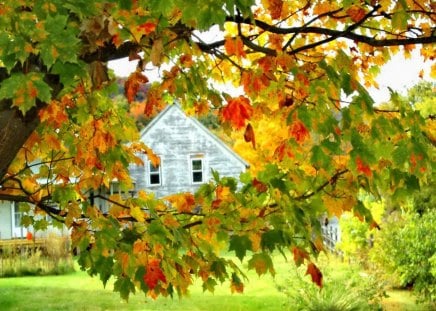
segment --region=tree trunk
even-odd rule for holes
[[[38,110],[36,107],[28,112],[24,117],[19,110],[15,108],[11,108],[11,100],[2,100],[0,103],[0,185],[2,180],[6,174],[8,168],[20,149],[24,144],[31,134],[36,128],[39,123]]]

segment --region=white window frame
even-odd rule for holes
[[[147,162],[147,185],[151,187],[155,187],[160,186],[163,184],[162,175],[162,158],[160,158],[160,162],[158,166],[157,171],[152,171],[152,167],[153,165],[151,161],[149,159]],[[152,183],[151,180],[152,175],[156,175],[159,176],[159,183]]]
[[[204,154],[196,154],[194,155],[190,155],[189,160],[189,166],[190,180],[192,184],[201,184],[205,183],[206,178],[205,173],[205,159]],[[200,161],[201,165],[201,169],[194,170],[194,161]],[[194,174],[196,173],[201,173],[201,181],[195,181],[194,178]]]

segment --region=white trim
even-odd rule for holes
[[[191,184],[196,185],[203,184],[205,183],[207,179],[206,172],[207,172],[206,167],[207,163],[206,162],[206,158],[204,153],[196,153],[188,155],[189,167],[190,180]],[[201,161],[201,171],[199,170],[194,170],[193,165],[193,161]],[[194,173],[198,173],[201,172],[202,176],[202,180],[200,181],[194,181]]]
[[[158,156],[160,160],[160,161],[157,172],[151,172],[150,168],[152,164],[150,160],[147,159],[146,164],[146,185],[149,187],[158,187],[163,185],[163,175],[162,164],[163,162],[162,157]],[[151,176],[153,175],[158,175],[159,177],[159,183],[151,183]]]

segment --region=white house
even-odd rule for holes
[[[219,171],[220,176],[237,177],[248,168],[248,163],[232,150],[197,120],[186,115],[177,103],[168,106],[158,115],[142,130],[140,139],[158,155],[160,159],[159,167],[154,167],[148,159],[144,158],[145,166],[130,166],[130,173],[136,184],[136,189],[144,189],[154,192],[158,198],[171,194],[183,192],[194,192],[202,184],[211,180],[211,170]]]
[[[155,193],[158,198],[171,194],[183,192],[195,192],[201,184],[208,182],[212,178],[211,171],[216,170],[221,176],[236,177],[248,168],[248,164],[238,155],[197,120],[186,115],[178,104],[172,104],[167,107],[150,122],[141,132],[140,139],[160,157],[160,166],[154,167],[145,155],[144,157],[144,166],[131,165],[128,170],[135,181],[135,191],[144,190]],[[27,230],[20,225],[21,214],[17,205],[12,202],[0,201],[0,239],[22,238],[26,236]],[[105,212],[107,208],[106,201],[96,199],[92,202],[97,205]],[[110,189],[106,189],[103,194],[111,193],[119,191],[115,182]]]

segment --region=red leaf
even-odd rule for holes
[[[309,263],[307,268],[306,275],[310,275],[313,282],[319,286],[321,289],[322,285],[322,282],[323,276],[321,272],[318,268],[314,263]]]
[[[233,38],[228,36],[225,40],[224,47],[226,51],[226,53],[230,56],[234,55],[238,57],[238,58],[247,56],[244,50],[244,45],[241,38],[239,37]]]
[[[357,23],[361,21],[365,16],[366,15],[366,11],[362,8],[356,5],[354,5],[349,8],[348,8],[346,12],[353,22]]]
[[[146,272],[143,278],[148,287],[152,290],[157,286],[159,280],[160,282],[166,283],[167,281],[165,276],[162,271],[160,267],[160,263],[158,259],[154,259],[150,260],[147,267],[146,268]]]
[[[138,91],[141,83],[146,83],[149,81],[147,77],[141,73],[139,72],[133,72],[128,78],[125,82],[124,86],[125,88],[125,95],[129,103],[133,102]]]
[[[298,266],[299,266],[303,263],[304,263],[305,258],[307,260],[309,260],[309,254],[304,250],[297,247],[293,247],[292,252],[293,250],[293,255],[295,264]]]
[[[304,140],[310,136],[309,132],[305,126],[301,121],[297,120],[296,121],[292,123],[291,129],[290,132],[291,136],[295,138],[295,139],[298,143],[302,143]]]
[[[154,23],[149,21],[142,24],[137,27],[139,31],[147,35],[155,31],[156,27],[156,23]]]
[[[27,232],[26,237],[26,239],[30,241],[31,240],[33,239],[33,234],[31,232]]]
[[[237,98],[232,98],[228,100],[228,104],[222,110],[221,114],[224,121],[230,122],[233,127],[237,129],[244,127],[246,120],[250,119],[253,112],[253,108],[250,104],[249,99],[241,95]]]
[[[267,185],[259,181],[255,178],[254,178],[252,182],[253,187],[260,193],[266,192],[268,189]]]
[[[253,128],[250,123],[249,123],[246,128],[244,135],[244,140],[247,142],[252,142],[253,149],[256,149],[255,136]]]
[[[357,171],[362,173],[366,175],[367,177],[371,177],[372,176],[372,172],[370,168],[367,164],[362,161],[360,157],[356,157],[356,161]]]

